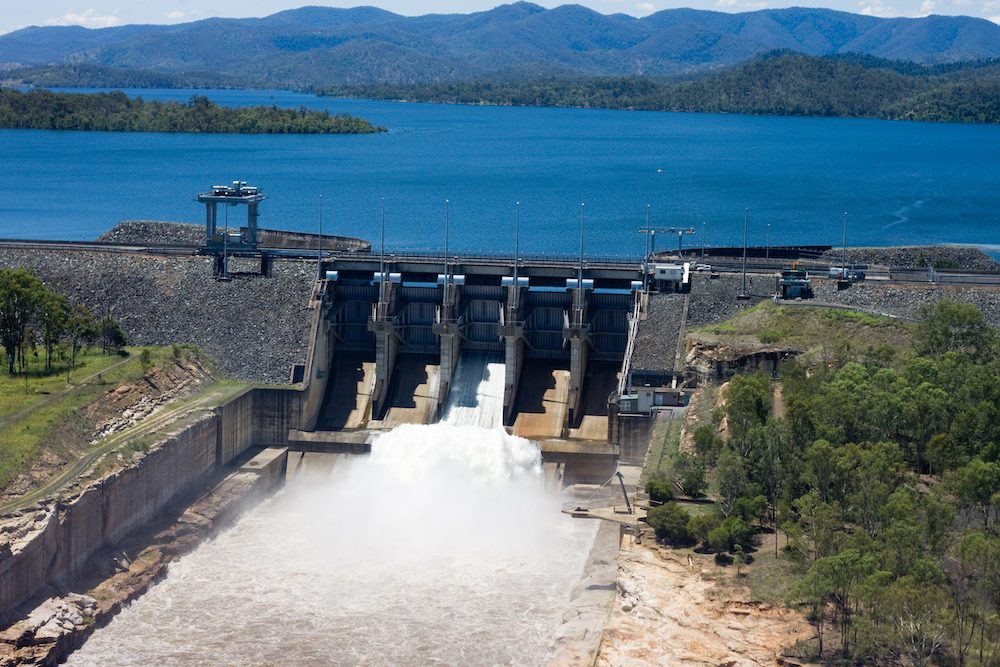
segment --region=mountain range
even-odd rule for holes
[[[611,76],[678,77],[743,62],[759,54],[778,49],[819,56],[853,53],[928,64],[1000,58],[1000,26],[983,19],[954,16],[885,19],[825,9],[794,8],[732,13],[672,8],[641,18],[620,14],[605,15],[574,4],[548,9],[522,1],[483,12],[406,17],[372,7],[351,8],[305,7],[254,19],[210,19],[174,25],[132,25],[100,29],[76,27],[30,27],[0,36],[0,65],[9,70],[97,72],[104,79],[130,71],[161,80],[307,88],[342,84],[421,83],[491,78],[524,80],[546,77]]]

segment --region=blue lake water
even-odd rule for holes
[[[238,178],[260,186],[271,198],[262,205],[262,226],[315,231],[318,219],[318,195],[324,194],[325,231],[378,239],[380,201],[385,198],[387,247],[425,249],[443,246],[443,200],[450,199],[451,247],[467,251],[512,251],[515,201],[521,201],[522,252],[576,253],[581,202],[585,203],[587,253],[597,255],[639,254],[645,241],[637,231],[650,204],[654,226],[694,227],[698,233],[684,240],[687,245],[742,243],[744,207],[749,209],[749,243],[764,245],[769,224],[772,244],[841,243],[843,212],[848,211],[850,245],[949,243],[1000,244],[1000,126],[912,123],[856,119],[793,118],[561,109],[475,107],[325,99],[303,94],[266,91],[210,91],[205,94],[223,105],[273,104],[354,113],[391,129],[386,135],[280,136],[100,133],[0,130],[0,237],[92,239],[125,218],[202,222],[203,211],[192,197],[212,185]],[[150,99],[188,99],[192,90],[126,91]],[[677,239],[661,239],[657,244],[675,246]],[[232,223],[243,222],[234,208]]]

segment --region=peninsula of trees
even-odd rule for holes
[[[260,106],[235,108],[220,107],[204,96],[194,96],[188,103],[146,101],[141,98],[132,98],[120,92],[84,94],[74,93],[57,93],[41,90],[26,92],[14,90],[0,90],[0,127],[20,129],[81,130],[135,132],[168,132],[266,134],[353,134],[384,132],[385,128],[373,125],[366,120],[346,114],[332,114],[328,112]]]
[[[503,79],[404,85],[339,86],[325,89],[320,93],[331,96],[466,104],[594,108],[770,115],[862,117],[947,122],[1000,123],[1000,62],[980,61],[930,67],[908,62],[883,60],[869,56],[816,57],[782,51],[767,54],[750,62],[687,81],[637,77],[609,77],[533,80]]]

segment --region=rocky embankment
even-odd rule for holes
[[[205,230],[204,226],[186,223],[139,220],[137,221],[124,221],[96,239],[99,242],[129,244],[139,244],[155,246],[182,245],[202,245],[205,241]]]
[[[973,303],[979,307],[987,321],[1000,328],[1000,290],[993,288],[978,288],[947,286],[915,285],[887,285],[872,281],[851,284],[849,289],[838,292],[835,281],[823,280],[813,280],[814,302],[842,304],[879,313],[910,319],[920,319],[923,305],[945,300]]]
[[[711,279],[707,273],[695,273],[692,278],[691,295],[687,323],[688,329],[724,321],[736,316],[739,312],[753,306],[760,301],[772,297],[774,282],[771,276],[748,276],[748,288],[751,298],[747,300],[737,300],[736,296],[741,287],[741,276],[734,274],[723,274]]]
[[[83,304],[100,316],[109,313],[121,322],[131,345],[197,344],[219,363],[224,375],[255,383],[288,383],[292,364],[304,362],[309,326],[307,307],[315,276],[315,262],[285,260],[275,261],[271,277],[239,276],[228,283],[213,280],[211,257],[163,257],[106,253],[0,249],[0,268],[31,267],[48,286],[68,296],[72,304]]]
[[[847,249],[847,259],[850,264],[862,264],[887,266],[900,269],[933,267],[940,269],[951,269],[984,273],[1000,273],[1000,264],[979,248],[966,246],[896,246],[894,247],[856,247]],[[843,263],[844,251],[839,249],[831,249],[819,259],[839,265]]]
[[[978,306],[991,324],[1000,327],[1000,290],[988,287],[979,288],[923,284],[905,285],[891,285],[872,280],[853,283],[847,290],[838,290],[835,281],[815,276],[812,281],[814,298],[804,302],[840,304],[873,312],[909,319],[919,319],[922,306],[942,300],[949,300],[972,303]],[[750,298],[742,302],[735,297],[740,289],[741,276],[737,274],[723,274],[712,280],[705,274],[695,274],[692,284],[690,305],[688,313],[688,327],[692,328],[722,322],[772,296],[775,280],[769,276],[756,275],[748,277]]]

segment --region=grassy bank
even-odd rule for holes
[[[247,386],[242,383],[218,380],[204,369],[205,360],[197,349],[184,346],[127,349],[128,356],[106,356],[94,351],[84,354],[67,380],[66,369],[57,369],[47,376],[39,362],[30,362],[26,376],[0,375],[0,394],[4,399],[4,413],[0,417],[0,489],[6,489],[8,498],[50,487],[55,479],[61,484],[79,473],[99,454],[119,449],[128,454],[146,449],[155,439],[156,429],[176,423],[196,408],[214,407]],[[165,404],[155,409],[155,414],[139,418],[137,423],[104,436],[97,437],[98,425],[133,409],[131,405],[165,396]],[[166,375],[182,376],[193,373],[197,381],[175,399],[166,381]],[[131,398],[115,397],[116,390],[130,392]]]

